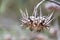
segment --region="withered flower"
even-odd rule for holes
[[[54,11],[49,15],[51,16],[42,16],[41,7],[40,8],[40,14],[41,15],[37,16],[37,9],[39,6],[40,5],[46,0],[43,0],[39,3],[38,3],[34,9],[33,14],[32,16],[28,16],[27,8],[25,11],[27,12],[23,12],[20,8],[21,16],[22,14],[22,19],[20,19],[22,22],[23,27],[25,27],[31,30],[31,31],[35,31],[39,32],[45,30],[49,28],[49,25],[54,18],[52,18]]]

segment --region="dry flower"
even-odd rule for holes
[[[26,27],[26,28],[32,30],[30,31],[35,31],[39,32],[50,28],[49,27],[50,22],[55,18],[51,18],[53,17],[54,10],[50,15],[51,16],[42,16],[41,6],[40,9],[40,14],[41,15],[37,16],[37,9],[39,6],[40,5],[46,0],[42,0],[41,2],[37,4],[38,5],[34,8],[33,15],[32,16],[28,16],[27,8],[25,11],[27,12],[23,12],[20,8],[20,10],[22,17],[20,20],[22,21],[22,25]]]

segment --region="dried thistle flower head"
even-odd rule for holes
[[[40,8],[40,16],[37,16],[37,10],[38,6],[42,4],[45,0],[42,0],[41,2],[37,4],[38,5],[34,8],[33,15],[32,16],[28,16],[27,8],[25,11],[27,12],[23,12],[20,8],[20,10],[22,17],[21,22],[22,20],[22,25],[31,30],[31,31],[35,31],[39,32],[43,30],[48,29],[49,25],[49,23],[55,18],[52,18],[53,14],[53,12],[49,15],[51,16],[42,16],[41,7]]]

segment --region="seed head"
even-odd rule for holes
[[[34,9],[33,14],[32,16],[28,16],[27,8],[26,10],[25,8],[26,12],[23,12],[20,8],[20,10],[22,17],[21,22],[22,20],[22,25],[26,27],[26,28],[32,30],[30,31],[35,31],[39,32],[43,30],[45,30],[49,28],[49,25],[54,18],[52,18],[53,16],[54,11],[49,15],[51,16],[42,16],[41,6],[40,9],[40,14],[41,15],[37,16],[37,10],[38,6],[42,4],[45,0],[44,0],[39,3],[37,5]]]

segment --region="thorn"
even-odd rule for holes
[[[48,21],[52,18],[54,11],[53,11],[48,18]]]
[[[42,0],[42,1],[38,3],[34,9],[33,14],[36,18],[37,13],[37,9],[39,6],[40,5],[46,0]]]
[[[46,25],[47,25],[54,19],[56,18],[54,16],[54,18],[47,22]]]
[[[26,15],[28,19],[28,12],[26,8],[25,11],[26,9]]]
[[[41,6],[40,7],[40,17],[42,17],[42,13]]]
[[[20,9],[21,14],[23,18],[26,18],[26,14]]]

